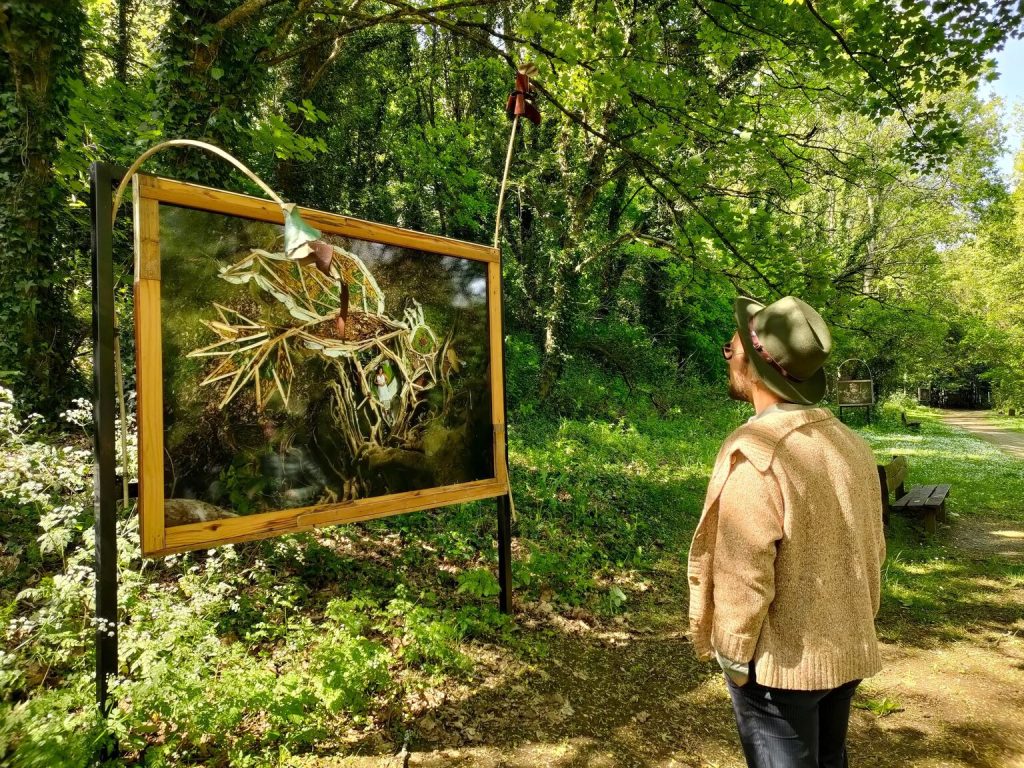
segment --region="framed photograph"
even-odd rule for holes
[[[869,380],[838,380],[838,406],[869,406],[874,404],[873,381]]]
[[[139,505],[143,553],[153,557],[328,525],[370,519],[507,494],[499,252],[493,248],[302,208],[302,218],[323,233],[313,255],[297,261],[284,254],[282,209],[268,200],[141,174],[134,179],[135,253],[135,316],[139,443]]]

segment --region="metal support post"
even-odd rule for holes
[[[499,599],[499,608],[502,613],[509,614],[513,613],[512,594],[512,554],[511,550],[512,534],[511,499],[509,495],[497,497],[498,535],[498,579],[500,588]],[[503,260],[499,253],[499,299],[501,303],[500,312],[502,326],[501,333],[503,412],[505,455],[506,468],[510,468],[508,457],[508,434],[507,421],[508,417],[507,394],[507,366],[505,337],[506,333],[503,284]],[[508,482],[511,488],[511,479],[509,475]]]
[[[113,167],[102,163],[94,163],[91,167],[92,259],[94,366],[94,489],[96,564],[96,621],[95,634],[96,656],[96,700],[102,717],[109,715],[108,684],[118,667],[118,614],[116,516],[115,365],[114,360],[115,326],[113,267],[112,187],[115,180]]]
[[[512,601],[511,542],[512,537],[511,524],[511,511],[508,495],[497,497],[498,533],[498,579],[500,588],[499,597],[499,608],[502,613],[511,614],[513,610]]]

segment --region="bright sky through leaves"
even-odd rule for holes
[[[1020,129],[1020,123],[1023,116],[1014,113],[1024,109],[1024,40],[1012,39],[1007,41],[1004,49],[996,54],[998,78],[995,82],[983,84],[979,90],[980,95],[986,98],[992,95],[1000,97],[1005,105],[1008,128],[1006,148],[999,162],[999,168],[1006,179],[1012,176],[1014,157],[1021,148],[1024,137]]]

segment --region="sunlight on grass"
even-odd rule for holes
[[[994,531],[991,531],[991,534],[997,536],[1014,539],[1024,539],[1024,531],[1014,530],[998,530]]]
[[[963,569],[948,561],[932,561],[927,563],[907,564],[903,565],[903,570],[907,573],[918,575],[923,575],[948,574],[961,571]]]
[[[990,413],[985,420],[994,427],[1005,429],[1017,432],[1024,433],[1024,417],[1018,416],[1011,417]]]
[[[853,707],[868,711],[880,718],[885,717],[891,714],[904,711],[902,706],[897,700],[887,697],[875,698],[858,699],[853,702]]]
[[[1020,585],[1024,582],[1024,564],[993,555],[965,553],[949,544],[949,529],[941,529],[936,537],[925,535],[919,520],[893,513],[887,533],[889,552],[883,573],[883,601],[878,623],[881,636],[889,642],[928,646],[955,637],[964,637],[983,632],[996,632],[1012,624],[1021,611]],[[1011,525],[1024,522],[1024,462],[1006,454],[995,446],[941,421],[941,412],[930,408],[908,408],[908,418],[922,422],[921,432],[912,434],[904,432],[897,413],[883,407],[881,420],[858,430],[872,447],[880,463],[895,455],[907,456],[909,466],[907,489],[923,484],[950,484],[947,506],[951,523],[972,518],[1006,520],[1010,525],[995,526],[1010,540],[1024,536]]]

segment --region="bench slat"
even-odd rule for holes
[[[932,485],[926,486],[919,486],[912,488],[910,492],[892,505],[894,508],[915,507],[924,506],[936,487]]]
[[[939,507],[943,505],[948,494],[950,486],[948,485],[939,485],[934,487],[928,499],[924,502],[924,506],[929,507]]]

